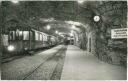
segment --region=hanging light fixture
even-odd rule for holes
[[[16,4],[20,1],[17,0],[11,0],[12,3]]]
[[[58,34],[58,31],[55,31],[56,34]]]
[[[75,27],[76,26],[72,25],[72,29],[75,29]]]
[[[51,28],[51,26],[49,25],[47,25],[47,30],[50,30]]]
[[[77,0],[78,3],[82,4],[84,1],[85,0]]]

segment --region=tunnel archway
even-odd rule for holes
[[[81,4],[80,4],[76,1],[36,1],[38,2],[32,1],[22,1],[16,5],[9,1],[5,1],[0,5],[4,14],[1,15],[4,16],[2,23],[3,22],[4,30],[9,28],[6,27],[11,27],[12,24],[7,24],[10,26],[5,26],[4,24],[8,22],[10,20],[15,20],[22,23],[21,26],[26,25],[30,25],[28,26],[44,32],[50,34],[57,36],[60,36],[54,32],[57,31],[58,31],[67,35],[70,35],[71,31],[73,30],[79,39],[78,41],[77,39],[78,46],[85,50],[89,50],[90,47],[91,49],[90,53],[91,52],[94,53],[96,56],[102,60],[105,58],[108,58],[104,60],[107,61],[108,61],[111,56],[111,55],[108,54],[111,53],[109,49],[110,48],[115,49],[114,45],[109,46],[109,43],[120,42],[125,42],[126,45],[126,39],[117,41],[111,39],[110,32],[111,34],[110,30],[114,28],[126,28],[126,25],[127,5],[125,1],[121,2],[114,2],[94,1],[86,1]],[[95,22],[94,19],[95,16],[99,16],[100,17],[100,21],[99,22]],[[49,30],[47,30],[47,25],[51,25],[51,29]],[[126,46],[123,45],[125,48],[122,49],[126,49]],[[75,26],[75,28],[72,28],[72,26]],[[91,42],[89,42],[90,40],[91,38]],[[8,10],[8,11],[6,10],[7,8]],[[124,55],[126,54],[124,53],[123,53]],[[118,45],[117,48],[119,47]]]

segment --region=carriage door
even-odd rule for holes
[[[34,49],[35,45],[35,31],[30,31],[30,49]]]
[[[89,39],[89,52],[91,52],[91,36]]]

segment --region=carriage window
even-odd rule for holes
[[[22,32],[23,31],[18,31],[20,30],[16,31],[16,40],[22,40],[23,35]]]
[[[40,35],[40,41],[42,41],[43,40],[42,35],[41,33]]]
[[[10,31],[9,36],[9,40],[15,40],[15,31]]]
[[[35,40],[39,41],[38,40],[39,38],[38,34],[39,35],[36,31],[35,33]]]
[[[22,40],[23,38],[23,31],[19,31],[19,40]]]
[[[8,46],[9,45],[8,36],[9,35],[2,35],[2,40],[3,38],[2,42],[4,46]]]
[[[47,35],[45,35],[45,41],[49,40],[47,39]]]
[[[23,40],[29,40],[29,31],[23,31]]]
[[[45,42],[46,40],[46,36],[44,34],[43,39]]]

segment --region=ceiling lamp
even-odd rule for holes
[[[72,25],[72,29],[75,29],[75,27],[76,26]]]
[[[50,30],[51,28],[51,26],[49,25],[47,25],[47,30]]]
[[[84,1],[85,0],[77,0],[78,3],[82,4]]]
[[[17,0],[11,0],[12,3],[16,4],[20,1]]]
[[[82,23],[73,21],[64,21],[67,23],[73,25],[78,26],[82,25]]]
[[[50,22],[57,21],[53,18],[40,18],[40,21],[46,22]]]
[[[58,31],[57,31],[54,33],[58,34]]]

